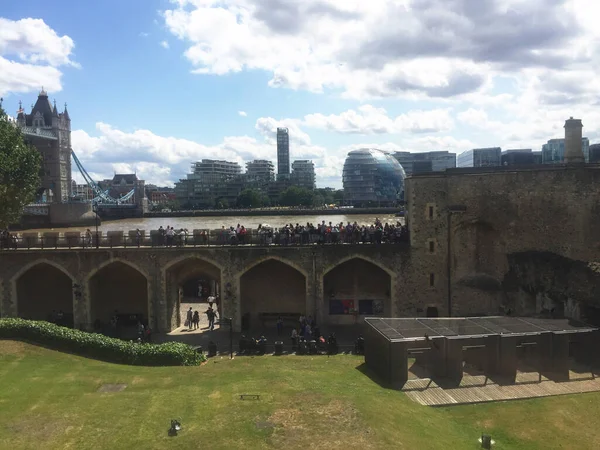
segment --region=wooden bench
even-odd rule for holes
[[[260,400],[260,394],[240,394],[240,400],[251,399],[256,400]]]
[[[259,317],[263,326],[266,327],[266,323],[267,321],[275,323],[280,316],[284,322],[293,322],[293,326],[299,326],[299,320],[302,313],[259,313]]]

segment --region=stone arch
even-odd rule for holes
[[[377,262],[361,255],[354,255],[344,258],[329,267],[324,271],[320,281],[323,294],[322,319],[331,324],[352,324],[361,316],[374,316],[391,317],[395,315],[395,273],[391,270]]]
[[[348,261],[356,259],[361,259],[374,265],[378,267],[384,271],[393,278],[395,276],[395,272],[386,266],[382,264],[378,261],[367,256],[356,254],[355,255],[351,255],[343,258],[328,266],[323,272],[323,276],[327,275],[330,271],[341,265]]]
[[[239,293],[242,327],[260,328],[264,325],[260,315],[266,313],[271,314],[286,313],[309,314],[308,308],[309,276],[307,271],[286,259],[271,255],[254,261],[237,274],[236,280],[239,288]],[[267,326],[273,326],[275,320],[270,320]]]
[[[116,309],[120,315],[131,316],[131,322],[125,321],[131,328],[135,326],[133,315],[139,315],[146,324],[152,325],[153,310],[151,300],[151,279],[146,271],[128,260],[120,258],[111,258],[97,266],[86,276],[84,284],[86,292],[88,319],[90,325],[102,323],[105,327]],[[96,279],[104,272],[110,278],[103,283]]]
[[[166,301],[164,314],[160,314],[164,320],[163,329],[172,330],[182,325],[185,320],[182,316],[181,303],[185,301],[184,294],[190,281],[197,280],[202,277],[202,291],[206,288],[204,282],[209,283],[208,294],[217,297],[217,308],[220,317],[223,313],[223,278],[224,266],[212,259],[198,254],[186,254],[174,259],[164,266],[161,272],[161,276],[164,282],[165,296]],[[203,295],[196,299],[186,299],[195,302],[206,301],[208,295]]]
[[[239,279],[247,272],[257,266],[267,261],[272,260],[280,262],[298,271],[308,279],[308,272],[304,269],[293,262],[287,259],[274,255],[270,255],[265,257],[257,259],[248,265],[242,270],[238,274],[237,278]]]
[[[44,257],[31,262],[22,267],[11,279],[13,311],[17,316],[30,318],[38,320],[50,320],[68,326],[73,326],[74,318],[74,295],[73,286],[76,280],[70,272],[61,265]],[[50,273],[43,270],[44,266],[51,267]],[[58,317],[57,312],[62,311],[62,317]]]

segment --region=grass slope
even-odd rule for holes
[[[155,449],[166,448],[255,449],[267,448],[356,449],[477,449],[481,431],[488,431],[498,443],[493,449],[590,449],[600,447],[600,395],[595,393],[533,400],[435,409],[417,405],[400,392],[383,389],[362,372],[362,358],[353,356],[320,357],[272,356],[212,360],[200,367],[137,367],[109,364],[48,350],[18,342],[0,340],[0,449]],[[126,383],[128,387],[119,393],[97,393],[98,388],[105,383]],[[184,428],[176,438],[167,437],[171,417],[180,419]],[[261,394],[260,401],[238,400],[241,393]]]

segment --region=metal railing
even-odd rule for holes
[[[390,245],[405,244],[409,242],[409,234],[407,230],[399,234],[369,233],[358,236],[346,236],[342,239],[340,234],[333,234],[304,233],[293,235],[288,235],[281,233],[261,233],[253,232],[243,235],[233,235],[227,232],[206,230],[189,234],[182,234],[170,236],[156,234],[137,236],[133,233],[128,234],[111,233],[107,235],[101,233],[89,235],[68,233],[64,235],[54,235],[26,236],[13,234],[7,239],[3,237],[0,241],[0,251],[13,251],[21,249],[85,249],[108,248],[171,248],[194,247],[235,247],[240,246],[259,247],[278,246],[276,247],[299,246],[305,247],[323,245]]]

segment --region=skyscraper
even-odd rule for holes
[[[277,128],[277,173],[278,179],[285,179],[289,178],[290,172],[290,161],[289,138],[289,132],[288,128]]]
[[[314,163],[309,160],[297,160],[292,163],[291,181],[293,185],[305,188],[311,190],[315,189],[315,174]]]

